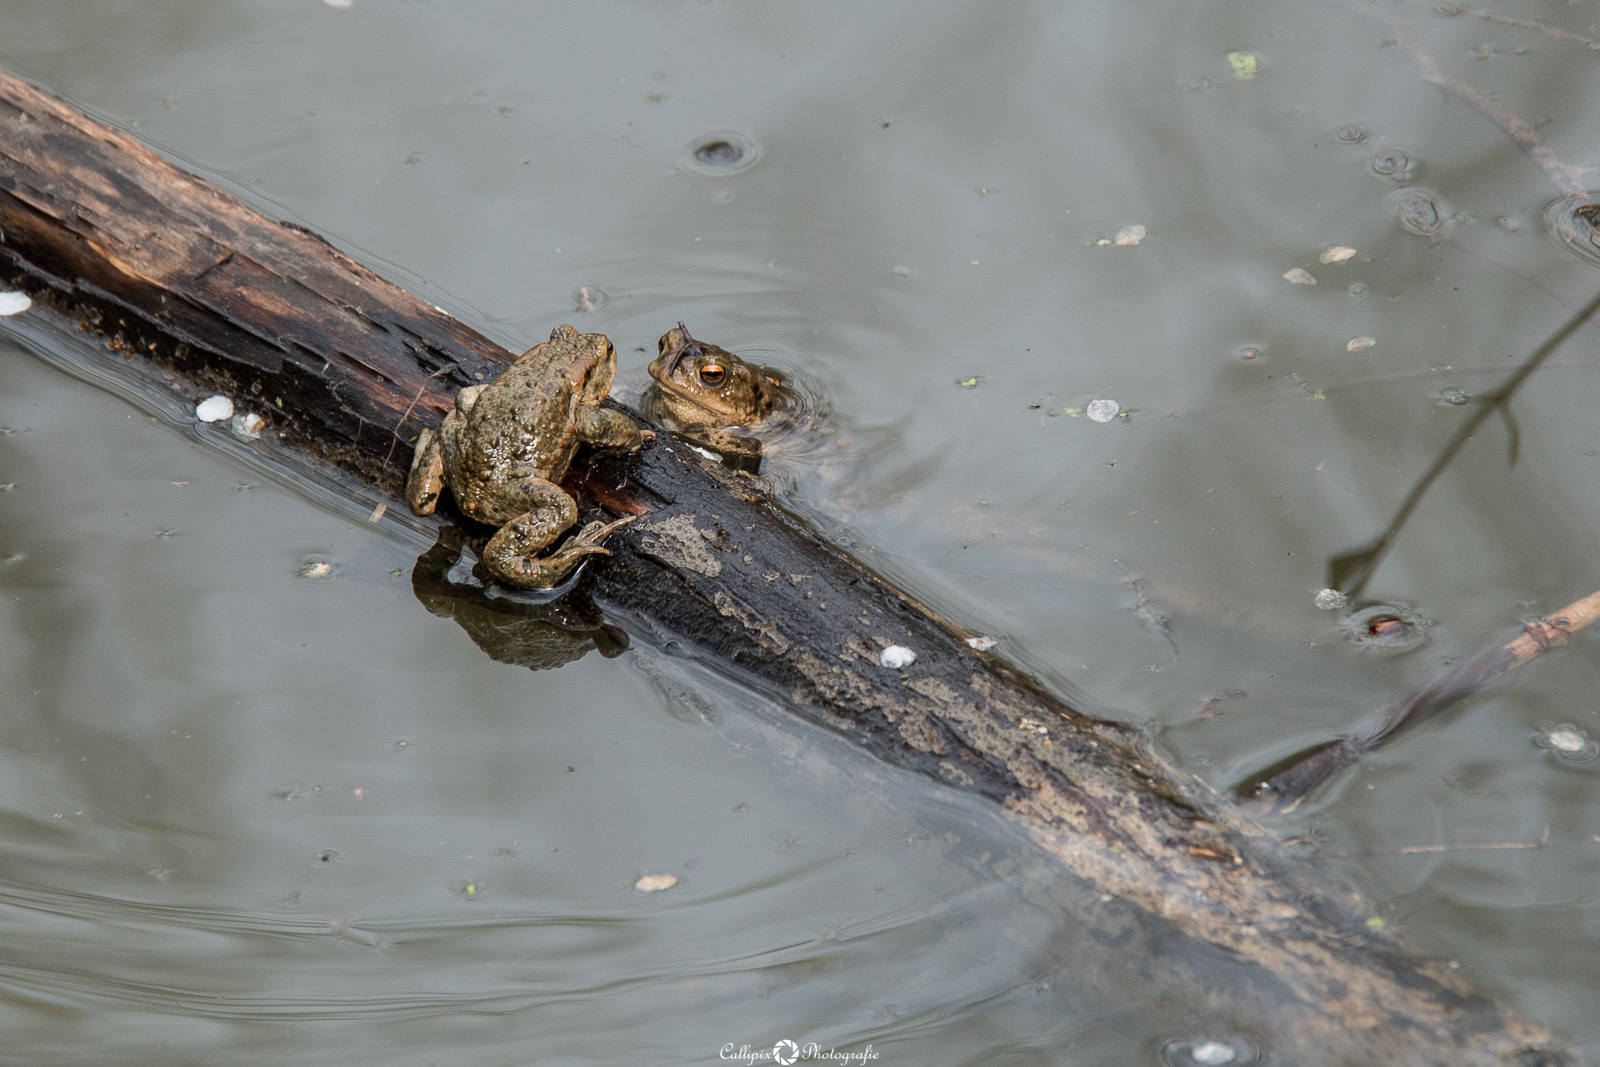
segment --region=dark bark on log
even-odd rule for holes
[[[588,507],[644,516],[608,541],[615,555],[588,563],[581,585],[614,625],[774,695],[798,716],[845,736],[882,760],[983,798],[1061,867],[1053,904],[1078,919],[1161,999],[1212,1008],[1220,1019],[1267,1037],[1271,1062],[1447,1065],[1570,1062],[1551,1034],[1474,991],[1442,964],[1425,960],[1381,926],[1364,900],[1287,853],[1275,836],[1156,753],[1134,729],[1080,715],[997,657],[973,651],[959,628],[887,584],[772,505],[752,483],[701,459],[664,433],[637,455],[598,454],[568,479]],[[0,274],[100,333],[124,359],[148,360],[265,415],[287,447],[311,452],[394,494],[418,429],[437,424],[455,389],[493,376],[510,354],[296,227],[271,222],[137,142],[0,73]],[[888,644],[912,648],[917,660],[899,671],[879,665]]]

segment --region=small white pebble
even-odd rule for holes
[[[1147,235],[1147,228],[1142,225],[1135,224],[1122,227],[1113,235],[1113,241],[1116,246],[1137,246]]]
[[[27,310],[31,305],[31,300],[26,293],[19,291],[5,291],[0,293],[0,316],[11,316]]]
[[[1312,286],[1316,285],[1317,281],[1309,272],[1302,268],[1296,267],[1284,273],[1282,277],[1291,283]]]
[[[234,412],[234,405],[230,398],[222,395],[213,395],[200,402],[195,409],[196,416],[201,422],[212,423],[231,418]]]
[[[1347,603],[1347,597],[1340,591],[1330,588],[1324,588],[1315,595],[1314,602],[1315,606],[1322,610],[1336,610],[1345,607]]]
[[[677,884],[678,878],[671,874],[654,874],[641,876],[636,882],[634,888],[642,892],[659,892],[670,888]]]
[[[1231,1063],[1238,1057],[1236,1051],[1228,1045],[1213,1041],[1207,1041],[1193,1047],[1190,1051],[1191,1058],[1198,1063],[1208,1065],[1223,1065]]]
[[[909,277],[913,272],[908,266],[902,265],[897,265],[893,267],[892,272],[897,275]]]
[[[1089,402],[1086,407],[1086,413],[1090,420],[1100,423],[1107,423],[1115,419],[1121,410],[1118,401],[1102,398],[1098,398]]]
[[[258,439],[265,424],[265,420],[260,416],[252,412],[234,416],[231,423],[232,432],[241,438]]]
[[[910,665],[916,660],[916,653],[905,646],[890,645],[881,652],[880,659],[880,665],[889,669],[900,669]]]
[[[1343,262],[1356,255],[1356,249],[1345,246],[1334,246],[1326,249],[1319,254],[1319,261],[1324,264],[1329,264]]]
[[[978,636],[966,638],[966,643],[972,648],[977,651],[986,651],[996,646],[998,643],[997,639],[989,636]]]
[[[1347,351],[1352,352],[1362,351],[1376,345],[1376,339],[1369,336],[1358,336],[1347,342]]]
[[[306,564],[301,568],[299,573],[303,577],[315,579],[325,579],[331,577],[333,573],[333,567],[326,561],[315,561]]]

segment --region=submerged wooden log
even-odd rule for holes
[[[1553,1035],[1475,991],[1443,964],[1426,960],[1384,928],[1364,899],[1306,864],[1199,780],[1166,763],[1133,728],[1081,715],[995,655],[973,649],[965,632],[819,539],[758,489],[662,434],[637,455],[597,454],[567,480],[588,509],[643,516],[610,540],[615,555],[589,563],[580,587],[614,626],[762,689],[804,719],[845,736],[883,761],[983,798],[1061,867],[1053,903],[1085,924],[1157,1002],[1212,1010],[1219,1021],[1265,1037],[1262,1063],[1525,1064],[1570,1063]],[[17,79],[0,74],[0,275],[106,339],[120,358],[161,367],[194,393],[218,389],[267,419],[277,440],[395,494],[418,429],[437,424],[455,388],[492,377],[511,356],[440,311],[397,289],[300,227],[271,222],[122,133],[105,127]]]

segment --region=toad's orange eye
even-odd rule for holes
[[[722,365],[715,363],[708,363],[699,370],[699,377],[704,384],[711,386],[721,385],[727,375],[725,369]]]

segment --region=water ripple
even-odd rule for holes
[[[1591,266],[1600,266],[1600,222],[1600,194],[1588,194],[1581,196],[1568,196],[1552,202],[1542,214],[1546,232],[1559,246]]]

